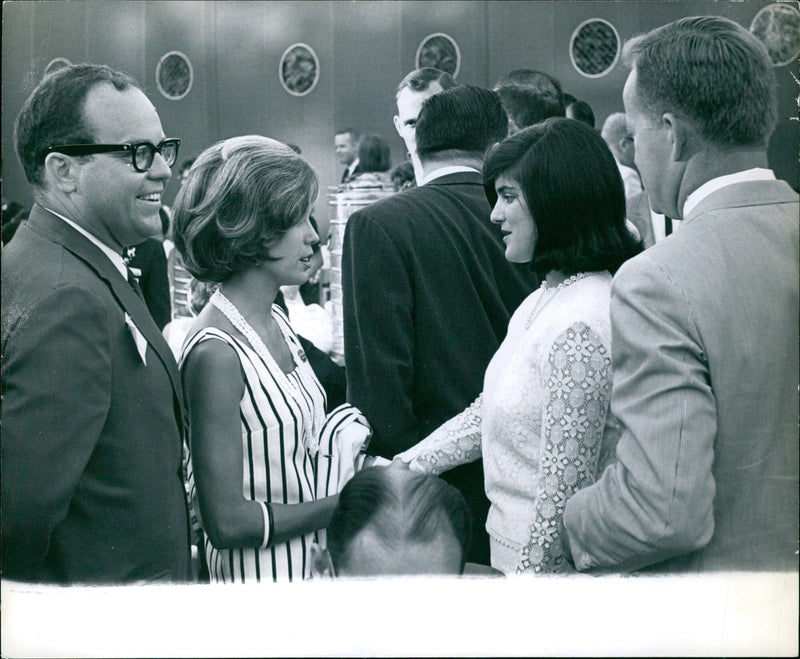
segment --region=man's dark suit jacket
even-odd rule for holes
[[[533,276],[507,262],[499,230],[489,222],[490,209],[478,172],[454,173],[377,202],[353,214],[348,221],[343,242],[342,273],[344,333],[349,402],[363,411],[374,429],[369,452],[389,458],[410,447],[472,403],[482,391],[485,369],[505,335],[511,314],[533,288]],[[474,550],[467,560],[488,563],[488,537],[485,530],[487,507],[481,461],[454,469],[444,476],[465,494],[474,515]]]
[[[182,467],[184,420],[178,370],[168,347],[142,301],[107,257],[92,243],[60,219],[35,205],[28,223],[22,226],[2,254],[2,378],[3,392],[2,481],[2,577],[16,580],[70,583],[120,583],[138,581],[188,579],[190,562],[189,523]],[[126,315],[147,340],[144,364]]]

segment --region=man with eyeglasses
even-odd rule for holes
[[[3,252],[2,382],[3,394],[2,481],[2,577],[31,582],[84,583],[121,583],[186,580],[190,571],[189,519],[184,482],[183,449],[185,426],[179,377],[172,354],[147,310],[136,281],[123,261],[123,251],[160,231],[159,206],[180,146],[178,139],[166,139],[156,110],[132,78],[103,65],[73,65],[45,78],[26,101],[15,125],[16,150],[33,190],[34,203],[30,218]]]

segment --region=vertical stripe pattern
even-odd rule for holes
[[[292,392],[280,387],[283,375],[274,371],[277,367],[274,361],[267,363],[245,342],[217,328],[203,328],[184,346],[181,365],[195,345],[210,339],[221,340],[233,348],[239,359],[246,389],[240,403],[243,463],[242,493],[245,499],[285,504],[295,504],[316,499],[314,460],[304,442],[303,419],[312,419],[314,406],[325,406],[325,393],[301,351],[300,344],[280,308],[273,307],[273,315],[281,328],[297,364],[295,370],[285,376],[293,385]],[[310,576],[310,547],[315,538],[313,532],[277,546],[220,550],[213,547],[206,536],[204,543],[211,581],[229,583],[301,580]]]

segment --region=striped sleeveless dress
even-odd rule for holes
[[[293,355],[297,368],[286,375],[272,358],[264,359],[248,343],[217,328],[202,328],[184,346],[180,362],[181,368],[192,349],[205,340],[219,340],[231,346],[238,356],[246,390],[240,403],[241,437],[244,460],[242,492],[245,499],[284,504],[302,503],[315,499],[314,460],[309,450],[316,428],[308,427],[321,409],[323,418],[326,401],[324,391],[313,372],[286,315],[277,305],[273,305],[272,312]],[[253,547],[230,549],[217,549],[212,546],[207,536],[203,533],[203,543],[211,580],[215,582],[240,583],[301,580],[310,576],[310,546],[316,539],[316,533],[310,533],[264,549]]]

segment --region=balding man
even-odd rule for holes
[[[610,114],[602,126],[601,134],[615,158],[625,187],[625,195],[628,199],[643,191],[639,174],[635,168],[635,149],[632,135],[627,127],[625,113],[619,113]]]
[[[463,572],[471,538],[470,511],[463,497],[456,489],[437,477],[419,474],[400,468],[370,467],[359,472],[344,486],[327,531],[327,552],[314,548],[314,571],[317,576],[358,577],[413,575],[458,575]]]
[[[627,118],[635,143],[637,163],[654,210],[683,220],[681,229],[622,266],[615,277],[611,301],[614,370],[611,409],[624,428],[617,450],[618,463],[607,468],[597,483],[576,493],[566,505],[564,539],[578,569],[631,570],[649,566],[658,571],[797,570],[798,530],[798,280],[798,195],[767,168],[767,144],[777,118],[773,68],[763,45],[742,26],[720,17],[692,17],[665,25],[627,43],[624,54],[632,69],[622,94]]]

